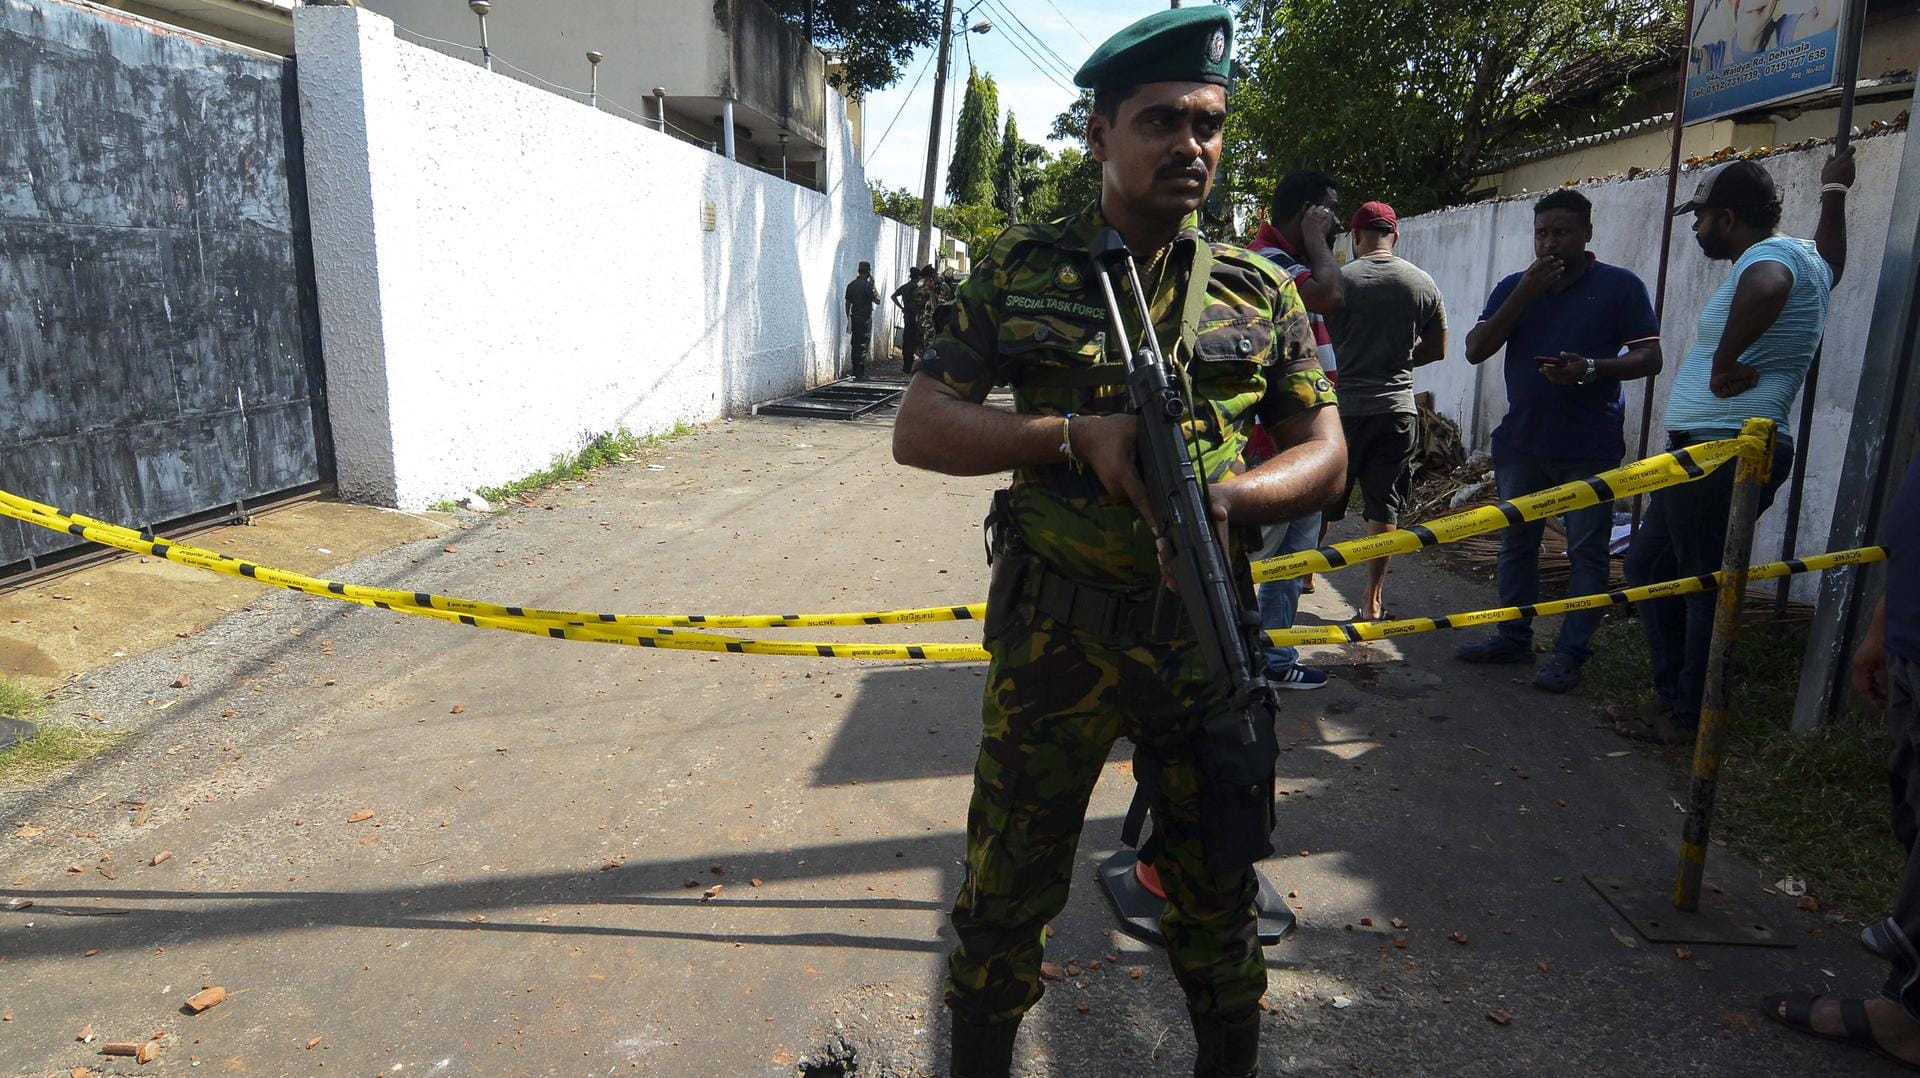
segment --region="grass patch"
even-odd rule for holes
[[[1890,832],[1886,764],[1890,747],[1881,715],[1855,713],[1809,737],[1795,737],[1788,731],[1806,645],[1807,626],[1760,623],[1743,627],[1733,675],[1732,723],[1724,751],[1713,828],[1731,849],[1779,873],[1803,878],[1824,903],[1863,919],[1881,916],[1890,908],[1905,863],[1904,853]],[[1594,639],[1595,656],[1584,669],[1580,693],[1599,702],[1636,706],[1653,698],[1648,650],[1636,620],[1610,618]],[[1675,780],[1684,784],[1691,765],[1690,752],[1674,753]]]
[[[677,421],[668,430],[641,437],[624,428],[595,436],[576,453],[556,455],[548,468],[502,485],[478,488],[476,492],[488,501],[497,504],[560,482],[579,478],[601,467],[626,460],[642,450],[654,447],[696,430],[694,425]],[[459,508],[458,503],[443,501],[434,504],[431,508],[447,511]]]
[[[0,716],[32,720],[45,712],[47,706],[45,698],[4,677],[0,677]]]
[[[0,752],[0,783],[29,784],[54,774],[73,764],[104,752],[126,738],[128,732],[96,726],[68,725],[62,724],[42,726],[31,738]],[[46,699],[5,678],[0,678],[0,715],[32,721],[38,721],[47,711]]]

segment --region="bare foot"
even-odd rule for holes
[[[1906,1063],[1920,1067],[1920,1025],[1899,1006],[1887,1000],[1875,998],[1864,1001],[1874,1038],[1883,1051]],[[1810,1009],[1808,1024],[1816,1034],[1845,1039],[1847,1034],[1840,1008],[1841,997],[1825,996],[1816,1000]],[[1782,1003],[1779,1016],[1785,1022],[1787,1005]]]

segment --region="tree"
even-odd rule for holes
[[[946,235],[966,243],[971,257],[977,259],[984,254],[992,242],[1007,227],[1007,217],[997,207],[982,203],[937,207],[935,213],[936,223]]]
[[[920,196],[903,188],[889,189],[876,180],[869,180],[868,184],[873,196],[873,208],[875,213],[909,225],[917,229],[920,223],[922,200]]]
[[[1045,169],[1052,157],[1043,145],[1021,141],[1018,147],[1017,154],[1020,165],[1016,179],[1016,188],[1021,219],[1035,219],[1037,211],[1044,206],[1042,195],[1046,180]]]
[[[1028,160],[1023,152],[1024,145],[1019,137],[1015,117],[1009,111],[997,153],[993,177],[993,204],[1011,220],[1019,219],[1023,196],[1030,186],[1023,181]]]
[[[840,67],[831,75],[837,89],[856,100],[898,81],[918,48],[936,43],[940,30],[941,0],[765,0],[785,23],[807,36],[813,45],[830,54]]]
[[[950,202],[956,205],[969,204],[989,205],[994,201],[994,177],[999,154],[997,88],[991,75],[982,75],[970,65],[966,90],[959,116],[946,187]]]
[[[1099,197],[1101,186],[1101,166],[1088,153],[1076,147],[1068,147],[1051,156],[1041,168],[1037,191],[1027,206],[1027,219],[1046,220],[1077,213],[1091,206]]]
[[[1080,212],[1098,200],[1102,184],[1102,165],[1091,154],[1075,146],[1069,146],[1047,160],[1041,168],[1039,204],[1029,207],[1029,218],[1043,220]],[[1084,90],[1079,98],[1055,118],[1049,133],[1050,139],[1084,144],[1087,123],[1092,114],[1092,93]]]
[[[1293,167],[1316,167],[1339,178],[1350,199],[1390,200],[1403,215],[1457,202],[1486,166],[1518,150],[1570,137],[1580,127],[1616,123],[1632,77],[1675,55],[1682,28],[1675,0],[1547,0],[1522,4],[1480,0],[1240,0],[1239,13],[1249,75],[1235,90],[1226,151],[1242,183],[1264,192]]]

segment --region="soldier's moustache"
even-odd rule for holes
[[[1156,170],[1155,179],[1173,179],[1191,176],[1204,182],[1210,174],[1209,169],[1198,158],[1191,162],[1183,164],[1173,163],[1161,166]]]

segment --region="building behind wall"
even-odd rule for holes
[[[735,159],[821,191],[832,182],[824,173],[825,109],[844,106],[852,123],[856,149],[862,144],[859,107],[828,92],[828,65],[822,54],[759,0],[492,0],[487,18],[489,45],[503,73],[585,99],[591,84],[589,50],[604,54],[598,73],[601,105],[644,123],[658,123],[662,102],[669,131],[687,141],[724,153],[727,106],[731,103]],[[292,12],[305,0],[107,0],[100,4],[283,56],[293,50]],[[480,22],[465,0],[361,0],[361,6],[392,19],[403,36],[478,63]]]
[[[1569,184],[1667,167],[1672,147],[1672,115],[1679,47],[1671,55],[1645,68],[1626,73],[1629,101],[1622,124],[1516,154],[1488,165],[1472,187],[1470,201],[1545,191]],[[1869,4],[1860,58],[1853,125],[1863,129],[1877,121],[1890,122],[1910,109],[1915,89],[1914,70],[1920,66],[1920,0],[1877,0]],[[1687,127],[1682,137],[1682,157],[1705,157],[1729,147],[1740,150],[1785,146],[1835,135],[1841,92],[1836,88]],[[1547,115],[1562,115],[1591,108],[1595,101],[1575,97],[1548,107]],[[1590,98],[1618,91],[1617,83],[1587,90]]]
[[[657,122],[662,101],[670,131],[688,141],[725,152],[724,119],[731,101],[735,159],[779,175],[784,151],[787,177],[823,191],[833,180],[823,174],[825,115],[830,100],[824,56],[759,0],[619,0],[494,0],[487,19],[489,42],[496,58],[533,76],[585,94],[590,79],[587,51],[605,55],[598,72],[602,104],[648,122]],[[460,44],[432,46],[478,59],[479,22],[462,0],[362,0],[365,7],[394,20],[403,35]]]

